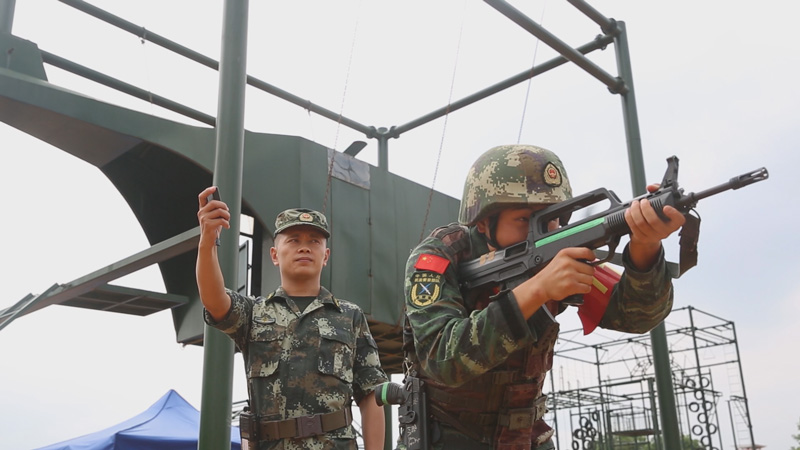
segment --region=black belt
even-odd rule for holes
[[[276,440],[288,438],[303,438],[326,433],[349,425],[352,421],[352,414],[349,407],[341,410],[329,413],[298,417],[279,421],[270,421],[259,419],[250,414],[243,413],[240,417],[241,438],[256,441],[263,440]]]

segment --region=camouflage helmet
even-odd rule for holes
[[[505,145],[492,148],[479,157],[472,166],[467,175],[460,207],[459,220],[461,224],[472,226],[481,219],[489,216],[508,206],[521,206],[541,204],[553,204],[572,198],[572,192],[566,172],[560,159],[551,151],[531,145]]]

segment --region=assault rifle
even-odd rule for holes
[[[589,263],[595,265],[611,260],[621,237],[631,232],[623,215],[632,202],[646,197],[662,219],[668,220],[662,210],[668,204],[687,216],[700,200],[727,190],[736,189],[767,179],[769,174],[764,167],[730,179],[727,183],[696,193],[685,193],[678,185],[678,157],[667,157],[668,166],[658,191],[637,197],[623,204],[613,191],[601,188],[545,208],[532,215],[527,239],[504,249],[488,253],[459,265],[459,278],[462,288],[470,289],[489,283],[501,283],[504,289],[512,289],[534,275],[547,265],[561,249],[571,247],[586,247],[593,250],[608,246],[606,258]],[[611,206],[604,211],[587,217],[573,223],[566,224],[573,212],[607,200]],[[555,231],[548,231],[548,222],[558,218],[562,226]],[[567,304],[580,304],[583,299],[573,300]]]
[[[401,437],[400,439],[406,450],[426,450],[430,448],[428,428],[427,401],[425,390],[425,383],[417,377],[406,375],[403,386],[390,382],[383,383],[375,389],[375,399],[378,406],[391,405],[400,405],[398,412]]]

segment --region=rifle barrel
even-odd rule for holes
[[[766,167],[760,168],[732,178],[727,182],[711,188],[695,193],[688,193],[676,202],[676,208],[680,210],[686,208],[693,208],[699,200],[712,196],[727,190],[735,190],[760,181],[766,180],[769,176]]]

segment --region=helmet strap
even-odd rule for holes
[[[499,213],[498,213],[488,217],[488,233],[487,240],[490,245],[496,249],[501,249],[500,245],[497,242],[496,237],[497,227],[499,219]]]

